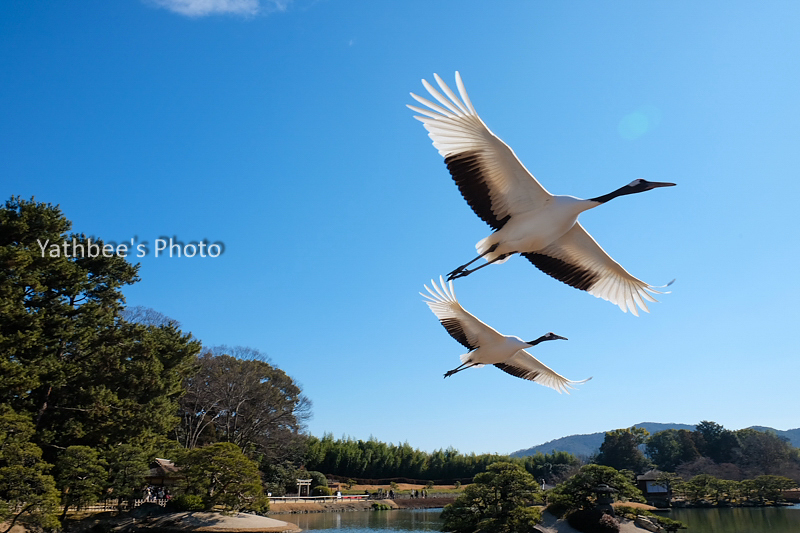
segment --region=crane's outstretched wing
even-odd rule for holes
[[[522,164],[508,145],[492,133],[478,116],[465,90],[460,74],[456,71],[456,81],[460,98],[434,73],[434,77],[445,96],[423,79],[423,85],[439,105],[412,93],[412,97],[428,109],[407,105],[411,109],[422,116],[414,116],[422,122],[439,153],[443,156],[452,176],[462,195],[476,214],[495,230],[499,230],[511,216],[541,207],[551,196]]]
[[[480,345],[480,338],[485,337],[490,334],[502,337],[502,335],[467,311],[460,305],[455,296],[452,281],[446,283],[440,275],[441,288],[431,279],[432,289],[424,285],[429,294],[419,293],[426,298],[425,302],[434,314],[438,317],[440,322],[450,335],[456,340],[471,351],[477,349]]]
[[[592,377],[579,381],[573,381],[566,378],[557,373],[539,361],[525,350],[519,350],[509,359],[502,363],[496,363],[495,366],[512,375],[523,379],[530,380],[555,390],[560,394],[562,391],[569,394],[569,389],[574,389],[573,385],[587,382]]]
[[[637,306],[646,312],[649,312],[645,301],[657,302],[650,294],[662,294],[662,292],[633,276],[609,256],[577,221],[568,232],[545,248],[535,252],[521,254],[543,272],[571,286],[588,292],[596,297],[606,300],[620,307],[624,312],[631,311],[633,315],[638,316]]]

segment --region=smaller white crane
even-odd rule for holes
[[[420,293],[426,299],[425,302],[451,336],[460,343],[469,349],[469,352],[460,356],[462,364],[458,367],[445,373],[445,378],[467,368],[478,367],[491,364],[514,376],[536,382],[559,392],[568,392],[572,385],[587,382],[590,378],[579,381],[572,381],[558,374],[525,351],[525,348],[530,348],[544,341],[568,339],[550,332],[532,341],[526,342],[515,336],[503,335],[486,324],[464,309],[457,301],[451,281],[446,284],[440,275],[440,287],[431,279],[432,289],[425,285],[428,294]]]

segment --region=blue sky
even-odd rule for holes
[[[176,319],[208,346],[224,344],[256,347],[297,380],[314,404],[309,432],[411,444],[427,451],[452,446],[463,452],[508,453],[569,434],[598,432],[644,421],[694,423],[710,419],[732,430],[759,424],[786,430],[800,426],[796,408],[800,359],[797,346],[798,238],[795,228],[800,160],[800,4],[793,2],[400,2],[212,0],[5,2],[0,9],[0,183],[5,198],[18,195],[60,205],[76,230],[112,241],[148,241],[152,252],[141,260],[141,282],[125,290],[128,305],[146,305]],[[455,282],[463,306],[500,331],[528,339],[553,331],[570,339],[537,346],[532,353],[568,379],[595,378],[567,396],[488,367],[441,379],[462,353],[417,295],[423,284],[474,257],[474,244],[490,231],[463,201],[426,133],[405,106],[435,71],[450,83],[458,69],[478,112],[550,192],[587,198],[605,194],[637,178],[676,182],[679,186],[621,198],[581,216],[582,223],[611,256],[635,275],[657,286],[677,277],[670,293],[639,319],[544,275],[520,257]],[[224,243],[225,252],[218,258],[153,257],[152,246],[161,237]]]

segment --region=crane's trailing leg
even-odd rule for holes
[[[450,377],[454,374],[472,366],[474,366],[474,363],[471,363],[467,362],[454,369],[449,371],[444,374],[444,378]]]
[[[498,244],[495,244],[484,252],[472,260],[460,266],[454,270],[449,273],[447,280],[450,281],[457,278],[465,276],[481,267],[476,268],[471,270],[467,270],[467,267],[480,259],[486,255],[492,252],[497,248]],[[500,259],[498,257],[495,261]]]
[[[499,256],[492,260],[484,264],[472,269],[463,268],[474,262],[474,260],[461,267],[448,275],[448,281],[462,277],[464,277],[493,263],[502,260],[506,258],[512,254],[504,254],[506,255]]]

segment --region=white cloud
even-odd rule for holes
[[[148,0],[152,4],[189,17],[200,17],[217,14],[230,14],[246,16],[251,16],[260,13],[278,11],[285,11],[292,0]]]

